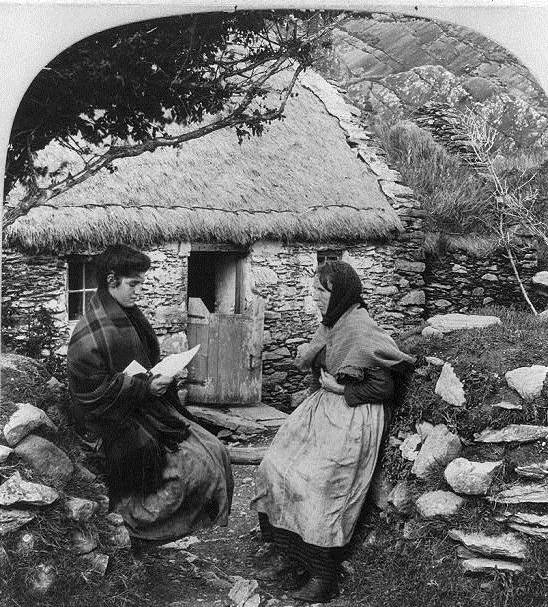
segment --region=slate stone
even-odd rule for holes
[[[487,462],[477,462],[471,461],[465,458],[457,458],[448,464],[444,472],[445,479],[451,487],[456,493],[470,495],[485,495],[490,487],[497,472],[502,467],[503,461]]]
[[[488,428],[475,436],[475,442],[492,443],[504,443],[513,442],[524,443],[531,442],[548,437],[548,426],[541,426],[518,424],[511,424],[502,429],[496,430]]]
[[[488,498],[491,501],[508,504],[531,503],[548,503],[548,483],[538,484],[516,485],[504,490],[497,494]]]
[[[5,481],[0,487],[0,506],[9,506],[15,504],[23,504],[37,506],[47,506],[56,501],[59,497],[58,491],[48,486],[37,483],[27,481],[22,478],[19,472],[15,472],[12,476]]]
[[[452,528],[448,533],[450,538],[459,542],[469,549],[487,556],[496,556],[517,559],[525,559],[528,555],[528,549],[526,544],[517,534],[509,533],[489,536],[483,533],[470,533]]]
[[[548,515],[538,515],[530,513],[520,512],[513,513],[507,512],[508,513],[503,513],[497,516],[497,520],[526,525],[533,525],[543,527],[548,527]]]
[[[424,518],[447,517],[455,515],[466,501],[463,498],[449,491],[438,490],[425,493],[417,499],[416,504],[419,514]]]
[[[454,371],[453,367],[449,363],[445,363],[442,368],[442,370],[435,387],[435,393],[437,394],[447,403],[457,407],[461,407],[465,405],[466,401],[463,384]]]
[[[16,445],[26,436],[40,426],[44,426],[56,432],[57,428],[50,419],[45,412],[29,403],[16,403],[17,411],[13,413],[5,425],[3,430],[6,441],[12,447]]]
[[[414,434],[407,437],[399,447],[403,458],[409,461],[415,461],[419,453],[418,448],[422,441],[420,434]]]
[[[496,570],[500,571],[516,573],[523,571],[523,567],[513,562],[509,561],[480,558],[472,558],[460,561],[464,571],[471,573],[484,573]]]
[[[427,324],[433,328],[445,333],[449,333],[458,330],[483,328],[495,324],[501,324],[501,319],[495,316],[481,315],[471,315],[456,313],[437,315],[426,320]]]
[[[548,367],[543,365],[534,365],[527,367],[521,367],[511,370],[504,374],[509,387],[517,391],[524,400],[532,400],[539,397],[541,394],[544,382],[548,373]]]
[[[426,439],[412,467],[412,473],[418,477],[423,479],[427,477],[431,470],[435,469],[439,466],[446,466],[451,461],[460,455],[462,447],[461,442],[458,436],[450,432],[445,424],[439,424],[434,427]]]
[[[545,462],[539,463],[535,463],[527,465],[515,467],[515,473],[522,477],[536,479],[541,480],[548,479],[548,460],[543,461]]]
[[[13,451],[13,449],[9,447],[2,445],[0,445],[0,463],[2,463],[7,460],[7,459]]]
[[[54,444],[46,439],[33,435],[27,437],[15,447],[15,452],[26,462],[45,480],[53,483],[62,485],[69,480],[73,473],[74,468],[72,463],[66,454]]]
[[[0,508],[0,537],[16,531],[34,519],[36,515],[34,512],[17,509],[8,509]]]
[[[536,527],[509,522],[508,525],[510,528],[523,534],[543,539],[548,539],[548,528],[544,527]]]
[[[87,569],[86,573],[87,575],[91,574],[96,575],[99,577],[104,577],[109,563],[109,556],[95,551],[85,554],[81,556],[82,561],[87,565]]]

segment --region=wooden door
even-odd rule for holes
[[[226,314],[210,313],[200,298],[190,298],[189,303],[187,332],[188,336],[189,348],[201,343],[200,349],[188,368],[188,396],[191,403],[230,405],[247,405],[259,403],[261,399],[263,333],[264,315],[264,301],[258,297],[242,314]]]

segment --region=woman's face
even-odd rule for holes
[[[141,293],[141,288],[146,274],[143,272],[130,277],[120,277],[111,283],[109,280],[109,294],[123,307],[132,307],[136,305]]]
[[[316,276],[313,283],[313,298],[320,311],[322,315],[326,314],[331,294],[321,283],[318,277]]]

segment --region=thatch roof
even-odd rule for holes
[[[297,87],[298,96],[291,99],[286,109],[286,118],[269,126],[261,137],[253,137],[239,145],[234,131],[224,130],[186,143],[179,149],[164,149],[116,162],[117,172],[104,171],[30,212],[12,225],[5,234],[5,244],[28,250],[66,251],[101,247],[116,241],[141,246],[170,241],[224,241],[245,244],[261,239],[319,242],[385,239],[403,226],[379,186],[377,178],[349,146],[340,121],[328,112],[326,106],[332,105],[335,89],[317,75],[306,76],[314,86],[307,86],[306,77]],[[325,102],[320,99],[322,87],[326,93]]]

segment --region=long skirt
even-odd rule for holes
[[[364,503],[375,467],[383,433],[384,414],[382,405],[371,403],[349,408],[343,396],[320,389],[307,398],[287,419],[276,436],[257,471],[256,480],[256,495],[252,505],[259,512],[263,531],[271,531],[274,540],[287,550],[292,545],[294,553],[310,571],[318,568],[325,555],[334,555],[349,543]]]
[[[122,516],[131,536],[140,539],[161,542],[168,542],[182,537],[197,529],[215,524],[227,525],[233,491],[233,480],[228,453],[218,439],[194,422],[188,421],[191,435],[180,444],[179,452],[167,453],[167,464],[163,474],[164,484],[156,493],[145,496],[132,496],[122,499],[116,509]]]

